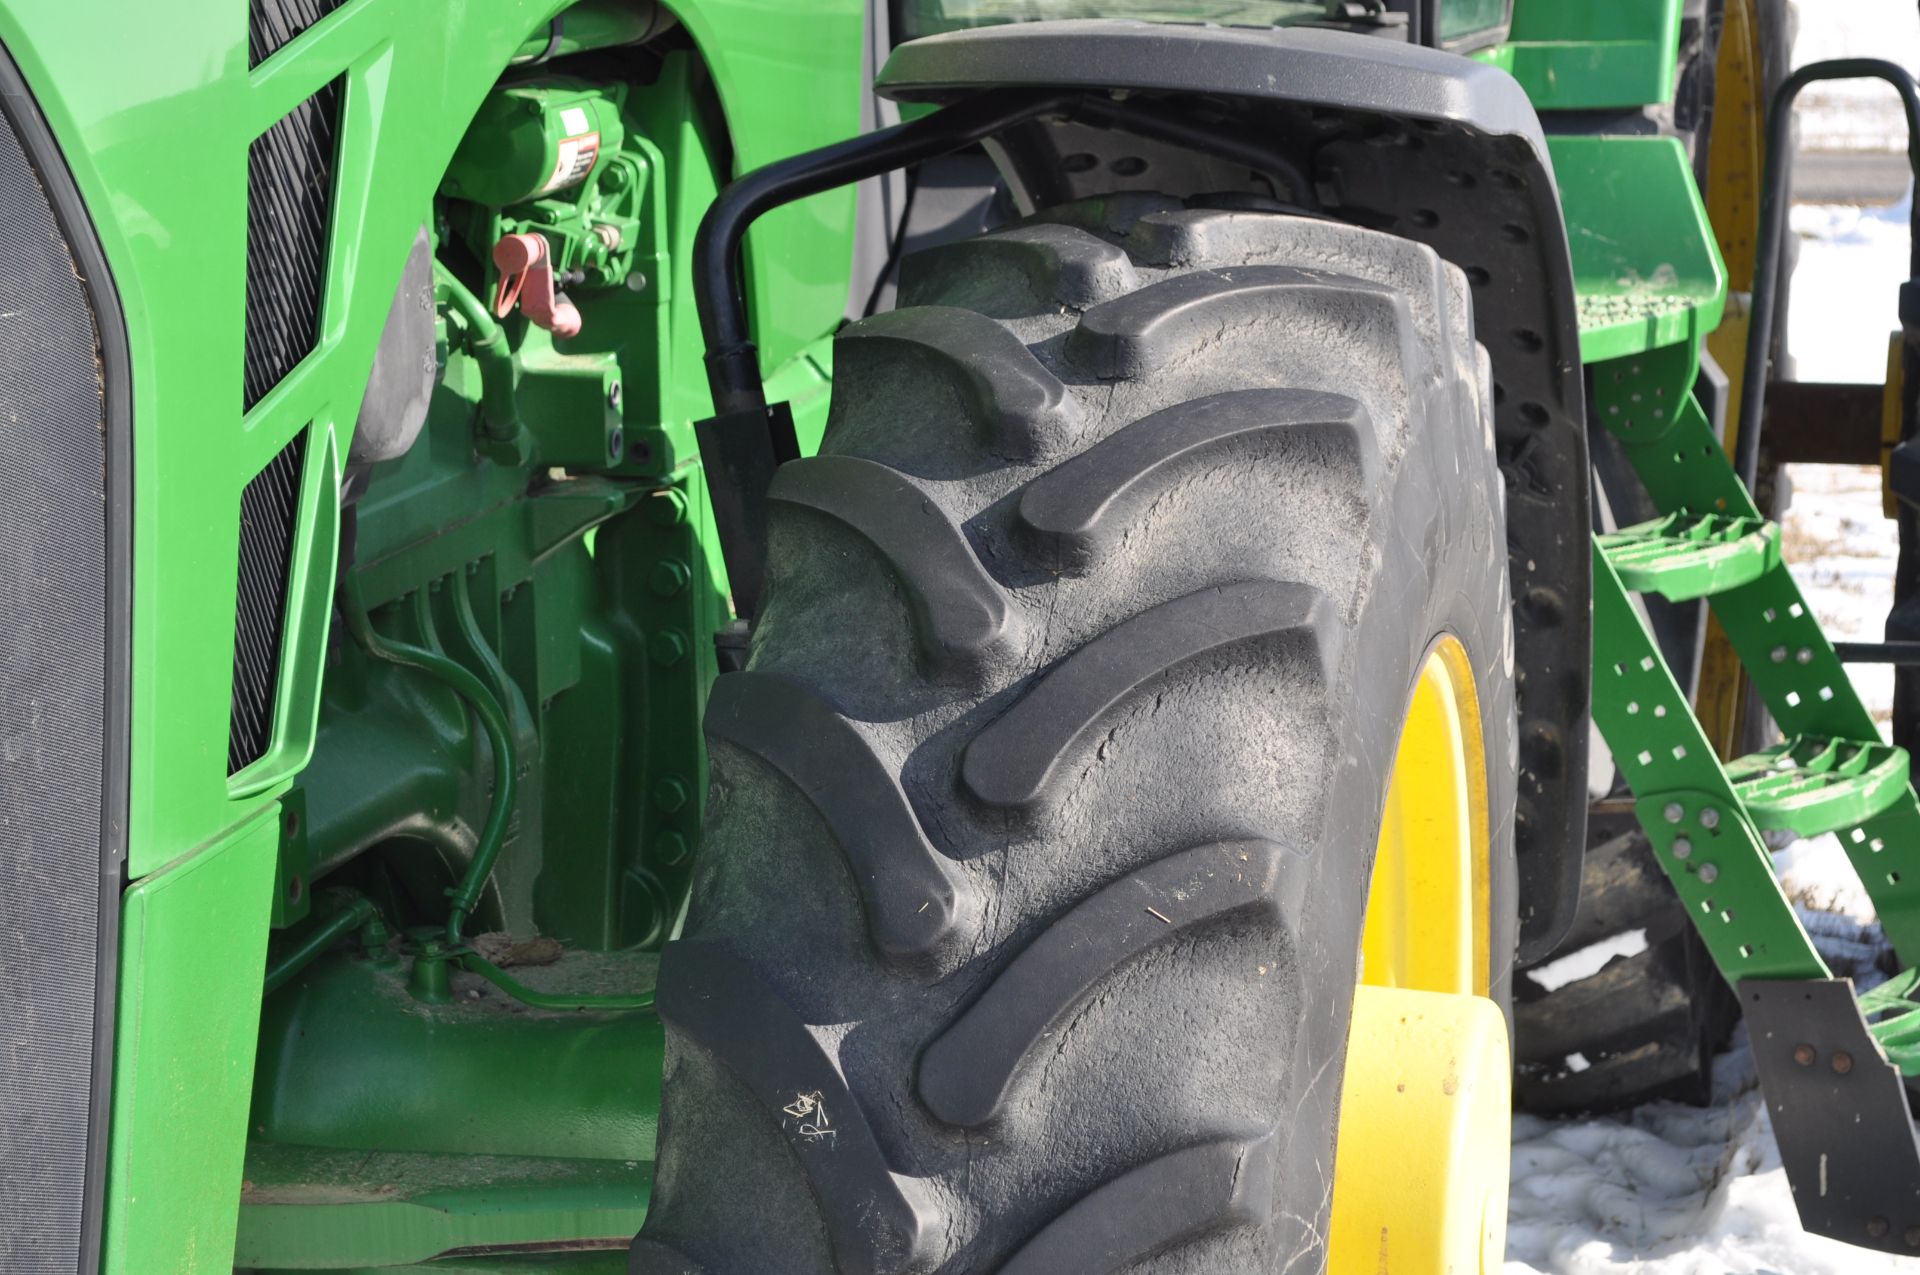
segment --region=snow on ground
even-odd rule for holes
[[[1800,1229],[1742,1029],[1716,1064],[1714,1103],[1705,1109],[1657,1102],[1619,1116],[1566,1120],[1515,1117],[1506,1275],[1920,1275],[1920,1260],[1879,1255],[1808,1235]],[[1799,380],[1881,381],[1898,284],[1907,275],[1907,206],[1892,208],[1804,207],[1793,210],[1801,252],[1793,283],[1789,343]],[[1788,473],[1793,500],[1783,522],[1788,558],[1813,610],[1834,638],[1878,639],[1890,602],[1896,532],[1880,515],[1880,475],[1876,468],[1793,466]],[[1877,930],[1863,933],[1844,913],[1865,920],[1872,912],[1836,840],[1832,836],[1794,844],[1775,855],[1784,882],[1818,941],[1831,966],[1869,984]],[[1909,0],[1824,0],[1816,21],[1803,3],[1799,61],[1876,47],[1874,38],[1853,38],[1883,22],[1903,33],[1891,54],[1920,65],[1920,32]],[[1892,693],[1891,669],[1855,665],[1849,670],[1863,699],[1885,731]],[[1570,967],[1551,973],[1564,982],[1592,971]],[[1838,126],[1864,136],[1857,113]]]

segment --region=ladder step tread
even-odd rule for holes
[[[1883,811],[1907,791],[1910,761],[1904,749],[1878,741],[1855,741],[1800,734],[1777,746],[1741,758],[1727,765],[1727,775],[1757,828],[1785,829],[1806,837],[1853,826]]]
[[[1597,537],[1601,549],[1629,591],[1657,593],[1673,601],[1687,601],[1726,591],[1754,580],[1781,563],[1780,533],[1777,524],[1755,517],[1678,512]]]

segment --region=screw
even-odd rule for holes
[[[1797,662],[1804,665],[1812,662],[1813,654],[1809,648],[1803,646],[1796,654]]]
[[[1885,1237],[1891,1228],[1887,1219],[1883,1217],[1875,1217],[1868,1221],[1866,1229],[1869,1237],[1877,1239]]]
[[[1717,879],[1718,873],[1717,866],[1712,863],[1705,863],[1698,868],[1698,876],[1703,884],[1711,884]]]
[[[649,644],[649,650],[654,662],[662,666],[673,666],[685,655],[687,647],[686,639],[681,633],[671,630],[664,630],[654,634]]]
[[[676,831],[668,830],[658,835],[652,843],[653,858],[662,865],[673,866],[685,860],[689,852],[689,847],[685,838]]]
[[[1831,1069],[1837,1074],[1844,1075],[1849,1074],[1853,1067],[1853,1059],[1847,1051],[1842,1050],[1834,1053],[1831,1058],[1830,1063]]]
[[[1792,1055],[1795,1062],[1802,1066],[1809,1066],[1816,1060],[1817,1051],[1811,1044],[1801,1043],[1795,1047]]]
[[[1715,808],[1707,807],[1702,810],[1699,816],[1699,822],[1702,827],[1711,831],[1716,828],[1720,820],[1719,812]]]
[[[1684,816],[1685,812],[1684,807],[1679,802],[1671,802],[1664,809],[1664,815],[1668,823],[1679,823]]]
[[[1773,663],[1784,663],[1788,656],[1787,648],[1783,646],[1776,646],[1770,653],[1771,658]]]
[[[1690,857],[1692,850],[1691,843],[1686,837],[1676,838],[1671,848],[1673,856],[1677,859],[1684,860]]]
[[[689,792],[686,784],[677,777],[668,776],[656,784],[653,795],[655,804],[664,811],[671,813],[681,808],[687,801]]]
[[[687,563],[676,559],[665,559],[655,565],[649,576],[649,585],[653,593],[661,597],[670,597],[680,592],[688,583],[691,573]]]

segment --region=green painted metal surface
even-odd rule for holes
[[[1655,592],[1674,601],[1694,600],[1753,580],[1780,563],[1780,535],[1778,527],[1763,520],[1708,514],[1674,513],[1597,537],[1597,542],[1626,587],[1636,592]]]
[[[1515,75],[1539,110],[1581,110],[1667,104],[1673,99],[1682,0],[1516,0],[1509,39],[1477,56]]]
[[[1595,563],[1609,563],[1603,579],[1596,573],[1594,716],[1634,790],[1641,819],[1723,972],[1733,981],[1756,976],[1817,978],[1818,960],[1784,902],[1750,814],[1672,681],[1599,543]],[[1784,563],[1776,562],[1752,579],[1712,595],[1709,603],[1780,729],[1804,749],[1812,761],[1838,740],[1831,760],[1846,758],[1862,770],[1849,783],[1805,789],[1806,805],[1785,808],[1765,788],[1757,791],[1759,814],[1773,826],[1837,834],[1904,963],[1920,956],[1920,807],[1896,750],[1887,749]],[[1684,342],[1596,365],[1592,372],[1597,416],[1621,444],[1657,509],[1666,514],[1757,520],[1759,516],[1691,393],[1698,346]],[[1719,841],[1703,843],[1693,811],[1701,802],[1712,803],[1719,817]],[[1762,763],[1736,763],[1735,775],[1752,784]],[[1703,852],[1702,844],[1722,844],[1736,831],[1734,851]],[[1715,863],[1715,882],[1698,880],[1704,862]],[[1678,838],[1688,842],[1689,858],[1672,855]],[[1676,803],[1684,814],[1676,825],[1665,814]]]
[[[1726,295],[1726,273],[1685,150],[1676,138],[1620,136],[1550,136],[1548,140],[1566,222],[1577,290],[1583,361],[1593,364],[1661,346],[1700,340],[1720,323]]]
[[[234,1260],[238,1267],[308,1269],[397,1266],[428,1261],[450,1251],[548,1242],[558,1235],[623,1247],[644,1219],[652,1175],[651,1161],[594,1161],[460,1154],[434,1155],[255,1144],[248,1148]]]
[[[123,899],[120,1002],[108,1178],[109,1201],[102,1269],[128,1272],[225,1271],[232,1252],[265,957],[266,908],[277,844],[277,821],[270,806],[229,835],[130,887]]]

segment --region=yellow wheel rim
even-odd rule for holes
[[[1510,1135],[1510,1054],[1504,1015],[1489,997],[1489,798],[1477,692],[1465,648],[1448,636],[1430,650],[1409,701],[1384,804],[1361,946],[1362,971],[1350,1030],[1338,1139],[1328,1266],[1333,1275],[1486,1275],[1500,1271],[1503,1257]]]

